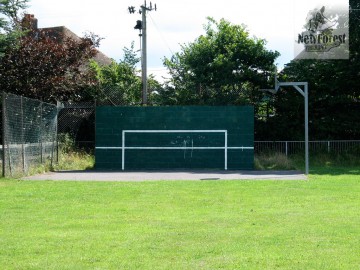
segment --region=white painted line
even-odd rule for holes
[[[227,164],[228,160],[227,160],[228,158],[227,151],[228,150],[227,146],[228,148],[227,143],[228,145],[227,131],[225,133],[225,152],[224,150],[225,154],[225,163],[224,161],[225,165],[225,170],[227,170]]]
[[[122,149],[122,147],[95,147],[95,149],[108,150],[115,150]]]
[[[122,170],[125,170],[125,150],[128,149],[167,149],[172,150],[172,149],[176,150],[177,149],[185,150],[187,149],[186,145],[185,147],[175,147],[169,148],[165,147],[159,148],[152,147],[132,148],[125,147],[125,134],[128,133],[224,133],[225,139],[225,147],[223,148],[212,148],[215,149],[225,149],[225,164],[224,166],[226,171],[227,169],[227,130],[123,130],[122,137],[123,142],[122,143]],[[199,148],[195,147],[192,149],[206,149],[204,148]],[[208,149],[212,149],[210,148],[205,148]]]
[[[123,132],[130,133],[225,133],[228,131],[226,130],[123,130]]]
[[[124,172],[125,168],[125,132],[123,129],[122,134],[122,169]]]
[[[96,147],[96,149],[105,150],[119,150],[123,149],[128,150],[126,149],[134,150],[138,149],[139,150],[143,149],[146,150],[172,150],[170,149],[179,150],[189,149],[206,150],[206,149],[213,150],[222,150],[226,148],[224,147],[190,147],[192,148],[181,146],[183,147],[141,147],[143,146],[137,147],[131,147],[127,146],[129,147]],[[242,147],[244,146],[238,147],[232,147],[228,146],[227,149],[230,150],[252,150],[255,148],[253,147]]]
[[[126,133],[224,133],[224,139],[225,139],[223,147],[196,147],[192,146],[190,150],[224,150],[224,169],[227,170],[228,156],[228,150],[253,150],[255,147],[246,147],[242,146],[228,147],[228,131],[226,130],[122,130],[122,147],[96,147],[96,149],[109,150],[122,150],[122,170],[125,170],[125,150],[186,150],[190,148],[185,146],[175,147],[155,147],[135,146],[133,147],[129,146],[125,146],[126,137]]]

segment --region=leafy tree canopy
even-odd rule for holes
[[[91,67],[97,82],[96,87],[93,88],[94,96],[101,103],[113,105],[139,105],[142,101],[141,94],[142,96],[142,82],[137,69],[137,64],[141,61],[137,53],[134,49],[134,41],[129,48],[126,46],[123,50],[125,56],[117,62],[113,61],[111,65],[107,66],[101,66],[92,60]],[[151,103],[153,99],[154,91],[161,87],[151,74],[148,79],[149,89],[149,102]]]
[[[234,25],[223,19],[218,22],[211,18],[208,18],[208,23],[204,28],[205,34],[197,38],[194,42],[182,45],[181,52],[174,54],[170,59],[165,58],[164,63],[172,77],[162,95],[167,98],[167,102],[171,104],[212,104],[216,105],[225,104],[235,104],[254,103],[256,99],[259,95],[253,91],[258,88],[264,82],[265,74],[273,72],[275,59],[279,56],[278,52],[269,51],[265,47],[267,41],[254,37],[250,37],[248,32],[244,26]]]
[[[13,46],[7,49],[4,56],[0,62],[0,86],[3,91],[34,98],[41,99],[45,101],[53,101],[76,100],[82,99],[83,90],[91,84],[92,79],[89,75],[87,66],[90,59],[95,56],[97,52],[96,48],[99,44],[100,40],[96,35],[91,34],[79,40],[75,40],[70,37],[63,37],[60,43],[50,31],[40,30],[28,31],[26,36],[21,37],[18,46]]]
[[[9,46],[14,46],[19,37],[22,33],[20,23],[20,19],[18,16],[19,12],[27,7],[28,0],[0,0],[0,59],[4,54],[6,50]]]

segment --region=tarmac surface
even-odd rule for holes
[[[199,181],[214,180],[212,181],[221,180],[307,180],[307,177],[302,172],[296,171],[204,171],[126,171],[103,171],[89,170],[87,171],[60,171],[36,175],[22,178],[24,180],[39,180],[62,181],[117,181],[130,182],[153,181],[162,181],[167,180],[171,181],[180,180]]]

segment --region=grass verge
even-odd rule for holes
[[[296,169],[296,167],[292,159],[283,154],[279,153],[274,153],[276,154],[269,154],[255,155],[254,160],[254,166],[255,170],[292,170]]]
[[[52,170],[58,171],[61,170],[84,170],[91,169],[93,168],[95,163],[95,159],[94,155],[78,150],[80,151],[75,151],[63,152],[59,155],[59,159],[58,163],[53,166]]]
[[[358,213],[360,206],[360,172],[359,167],[313,171],[308,181],[206,181],[202,182],[168,181],[134,183],[106,182],[35,182],[0,179],[0,264],[3,269],[286,269],[358,269],[360,265],[360,217]]]
[[[68,134],[59,134],[59,159],[57,163],[53,166],[52,170],[58,171],[61,170],[80,170],[93,169],[95,162],[95,158],[93,154],[88,151],[86,151],[77,147],[73,138]]]

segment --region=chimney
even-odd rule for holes
[[[38,21],[33,14],[25,14],[23,19],[22,20],[22,27],[25,29],[29,30],[33,30],[33,31],[38,29]]]

